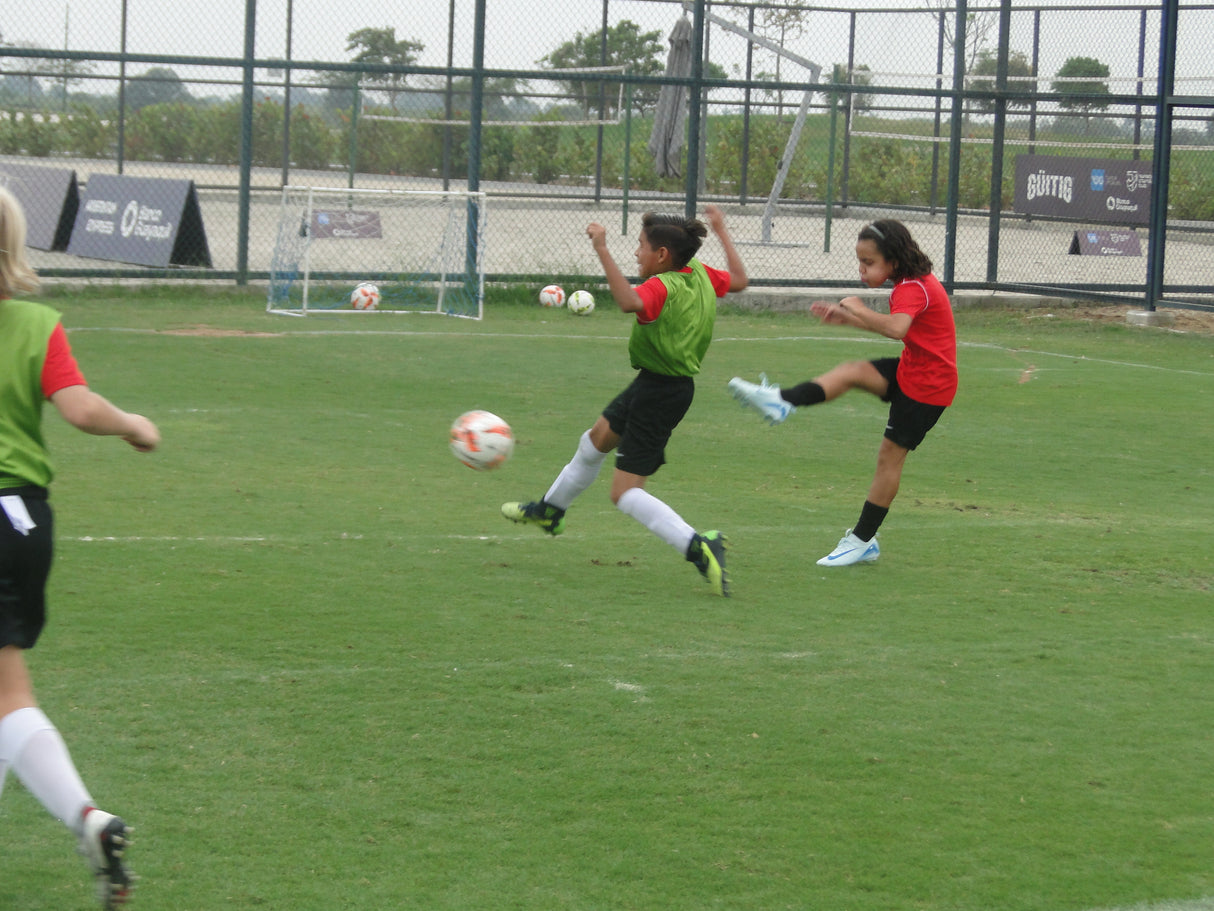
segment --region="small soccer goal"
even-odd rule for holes
[[[333,188],[285,185],[270,271],[267,310],[272,313],[298,316],[325,313],[437,313],[476,319],[483,316],[485,196],[480,192]]]

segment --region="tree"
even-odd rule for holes
[[[764,7],[756,10],[757,15],[755,26],[756,32],[762,37],[775,40],[779,47],[783,48],[789,39],[803,35],[805,28],[805,20],[810,10],[796,5],[787,7]],[[782,81],[783,54],[775,53],[776,70],[774,78],[776,82]],[[782,116],[784,103],[783,90],[778,90],[777,95],[777,112]]]
[[[1093,58],[1083,57],[1072,57],[1067,60],[1059,70],[1051,87],[1052,92],[1065,96],[1059,100],[1060,107],[1070,110],[1081,110],[1084,114],[1085,130],[1088,126],[1091,112],[1108,109],[1109,101],[1101,97],[1111,94],[1106,81],[1110,72],[1108,66]]]
[[[355,63],[376,64],[391,67],[407,67],[416,62],[417,56],[424,48],[424,42],[396,38],[394,28],[364,28],[351,33],[347,37],[346,51],[358,51],[351,61]],[[359,81],[364,88],[384,91],[388,94],[390,107],[395,111],[397,97],[406,88],[407,75],[394,69],[383,73],[368,74]]]
[[[997,54],[989,50],[982,50],[969,74],[967,81],[969,90],[991,93],[995,92],[998,61]],[[1023,87],[1031,87],[1031,83],[1019,81],[1023,78],[1030,78],[1035,75],[1031,62],[1023,52],[1011,51],[1008,56],[1008,64],[1009,90],[1017,90]],[[971,101],[973,109],[985,113],[992,113],[996,106],[992,99],[983,98]],[[1030,102],[1026,100],[1008,100],[1008,108],[1029,108]]]
[[[855,67],[849,75],[846,64],[835,64],[832,68],[832,72],[828,85],[848,85],[868,87],[872,85],[872,72],[870,67],[862,64]],[[846,107],[850,96],[850,106],[853,113],[866,113],[873,108],[873,94],[865,92],[851,93],[850,94],[829,90],[825,93],[828,100],[834,95],[836,105]]]
[[[53,97],[57,97],[66,111],[67,107],[69,86],[78,84],[95,71],[95,64],[89,61],[50,57],[35,61],[30,61],[31,69],[40,76],[56,84],[58,88],[50,90]],[[19,46],[33,46],[22,41]]]
[[[629,20],[621,20],[617,25],[608,27],[606,35],[606,60],[602,55],[603,33],[601,29],[589,34],[577,33],[575,37],[537,61],[538,65],[556,68],[577,68],[607,66],[625,66],[631,75],[660,75],[664,69],[664,43],[659,31],[642,33],[638,25]],[[602,81],[588,81],[584,77],[563,83],[563,92],[577,102],[588,119],[598,105]],[[632,102],[642,111],[656,103],[659,88],[636,86]],[[603,117],[611,116],[617,108],[614,92],[607,91]]]
[[[981,12],[967,12],[965,22],[965,46],[964,55],[966,72],[971,72],[978,61],[979,57],[991,34],[998,27],[999,15],[995,10]],[[943,32],[945,46],[955,51],[956,43],[956,18],[954,0],[928,0],[928,6],[936,10],[932,14],[938,21]]]
[[[191,102],[192,98],[179,77],[173,69],[161,67],[152,67],[142,74],[129,80],[125,92],[125,99],[128,109],[134,112],[152,104],[165,103]]]

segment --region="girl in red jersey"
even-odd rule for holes
[[[916,448],[953,400],[958,386],[954,319],[947,292],[932,273],[932,264],[901,222],[881,219],[862,228],[855,248],[862,282],[872,289],[893,281],[888,315],[871,309],[855,296],[834,303],[815,301],[810,310],[827,324],[852,326],[902,341],[904,347],[899,357],[843,363],[813,380],[782,390],[762,376],[758,385],[735,377],[728,385],[733,395],[777,425],[799,406],[809,406],[832,400],[852,389],[862,389],[890,404],[888,421],[878,454],[876,472],[858,521],[832,552],[816,562],[824,566],[842,566],[875,561],[881,553],[875,537],[897,493],[907,453]]]
[[[47,496],[54,469],[42,433],[43,403],[49,400],[69,424],[89,434],[121,437],[138,451],[153,451],[160,441],[159,431],[148,418],[121,410],[88,387],[71,352],[58,312],[36,302],[11,299],[15,293],[36,290],[38,277],[25,258],[26,226],[23,210],[11,192],[0,187],[0,789],[10,768],[46,809],[72,831],[94,875],[100,904],[108,910],[128,900],[132,879],[123,858],[129,830],[122,818],[97,809],[58,730],[37,704],[24,653],[38,642],[46,619],[45,592],[53,551],[53,513]]]

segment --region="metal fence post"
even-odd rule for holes
[[[251,173],[253,152],[253,125],[254,69],[256,25],[256,0],[246,0],[241,119],[239,197],[238,208],[236,281],[241,287],[248,284],[249,261]]]

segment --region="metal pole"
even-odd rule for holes
[[[1034,10],[1032,50],[1032,65],[1031,74],[1034,78],[1032,85],[1033,98],[1030,102],[1029,135],[1029,154],[1034,154],[1036,150],[1035,142],[1037,135],[1037,121],[1038,105],[1037,98],[1040,88],[1037,78],[1039,76],[1040,54],[1041,10]]]
[[[236,280],[238,285],[247,285],[250,224],[250,202],[253,141],[254,71],[256,24],[256,0],[246,0],[242,98],[242,121],[240,141],[240,168],[238,210],[238,225]]]
[[[455,16],[455,0],[450,0],[448,22],[447,65],[447,72],[445,82],[444,105],[444,119],[442,153],[442,187],[445,192],[450,189],[451,153],[452,145],[453,89],[453,77],[451,71],[453,67],[454,30]]]
[[[358,153],[358,121],[361,104],[361,97],[360,82],[356,81],[352,89],[352,97],[350,129],[348,177],[348,188],[354,188]]]
[[[119,70],[117,144],[117,172],[120,176],[124,173],[125,145],[126,94],[125,94],[126,76],[127,26],[128,0],[122,0],[121,15],[120,57]]]
[[[998,46],[996,68],[996,93],[992,142],[991,171],[991,190],[989,200],[988,239],[986,281],[996,282],[998,271],[998,255],[1001,221],[1004,143],[1006,134],[1007,100],[1004,94],[1007,90],[1008,76],[1009,37],[1011,17],[1010,0],[1002,0],[1000,9]]]
[[[956,238],[958,217],[957,213],[964,100],[961,91],[966,71],[965,50],[967,0],[957,0],[955,9],[956,21],[954,36],[954,56],[952,90],[952,107],[950,121],[949,166],[946,212],[945,247],[944,263],[941,279],[946,289],[951,289],[955,274]]]
[[[840,186],[840,195],[841,205],[846,207],[848,203],[851,135],[852,118],[854,109],[854,93],[848,93],[846,97],[845,110],[845,124],[843,146],[843,162]],[[851,85],[853,81],[853,74],[855,63],[855,49],[857,18],[856,12],[852,11],[849,15],[849,29],[847,75],[847,84]]]
[[[290,159],[291,85],[292,36],[293,24],[293,0],[287,0],[286,40],[285,46],[284,89],[284,110],[282,180],[284,186],[289,183],[290,175]]]
[[[1136,94],[1140,96],[1144,93],[1145,58],[1146,46],[1147,10],[1143,9],[1140,14],[1139,49],[1137,68],[1137,74],[1138,78]],[[1136,106],[1135,110],[1132,160],[1140,160],[1140,151],[1138,147],[1141,143],[1142,123],[1142,106]]]
[[[470,102],[470,113],[467,188],[474,193],[479,190],[481,166],[481,145],[483,110],[485,32],[486,12],[486,0],[476,0],[474,19],[473,69]],[[480,209],[471,197],[468,201],[468,235],[466,247],[465,271],[470,280],[476,273],[476,264],[478,260],[478,238],[480,234],[479,217]]]
[[[750,119],[751,97],[752,90],[749,84],[752,78],[753,68],[754,42],[748,41],[746,55],[746,75],[747,85],[744,92],[741,168],[739,202],[744,206],[748,201],[748,187]],[[755,19],[755,9],[751,5],[748,16],[748,31],[754,33]]]
[[[938,192],[940,149],[939,139],[941,134],[942,108],[943,97],[937,93],[934,102],[933,135],[932,152],[931,177],[931,184],[929,206],[930,214],[935,216],[938,206]],[[938,20],[937,53],[936,68],[937,74],[942,74],[943,69],[945,37],[944,31],[944,13],[940,12]],[[938,75],[936,82],[936,89],[938,93],[943,87],[942,77]]]
[[[691,81],[688,98],[688,141],[685,183],[685,215],[693,217],[697,207],[697,190],[699,182],[699,154],[703,64],[703,36],[705,24],[705,0],[695,0],[693,10],[692,46],[691,51]]]
[[[824,231],[824,253],[830,253],[831,236],[834,202],[834,185],[835,153],[838,113],[838,93],[833,91],[830,95],[830,120],[827,172],[826,205],[826,211]]]
[[[633,92],[633,83],[628,83],[625,88],[625,118],[624,151],[622,186],[622,234],[627,236],[628,230],[629,207],[630,197],[630,169],[632,114]]]
[[[596,134],[596,149],[594,191],[594,202],[601,202],[602,188],[602,171],[604,136],[603,120],[606,116],[606,86],[605,82],[600,81],[598,102],[599,118]],[[608,6],[609,0],[603,0],[602,7],[600,51],[600,66],[606,66],[607,62],[608,32],[608,23],[609,19]]]
[[[1148,311],[1154,311],[1162,295],[1166,243],[1168,187],[1170,176],[1171,135],[1172,131],[1172,101],[1175,73],[1178,7],[1178,0],[1165,0],[1161,11],[1162,15],[1159,63],[1158,96],[1156,107],[1156,124],[1152,168],[1151,226],[1148,238],[1146,304]]]

